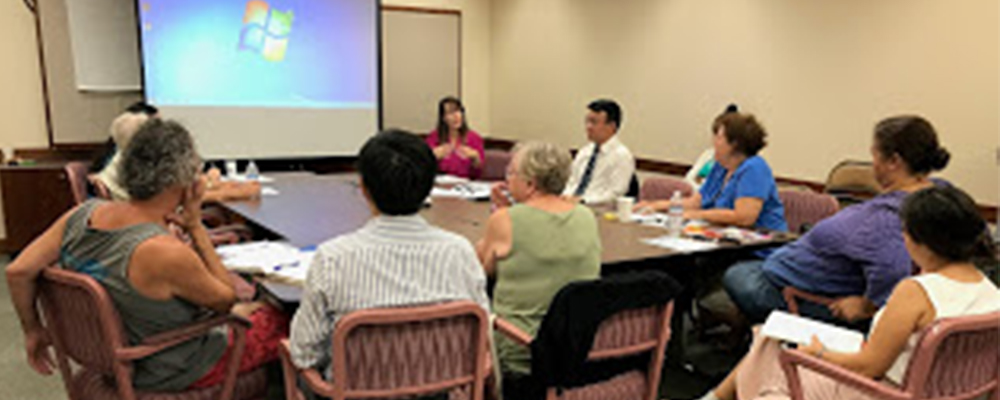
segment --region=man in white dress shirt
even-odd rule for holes
[[[574,198],[589,204],[611,202],[627,193],[635,171],[635,160],[629,149],[616,137],[622,123],[622,111],[620,106],[612,100],[601,99],[589,104],[586,119],[586,130],[589,143],[577,153],[573,163],[573,170],[563,195]]]
[[[371,308],[394,307],[469,299],[489,311],[489,300],[486,293],[486,277],[471,243],[465,238],[431,225],[417,213],[433,187],[437,170],[437,161],[430,149],[420,138],[406,132],[389,130],[369,139],[360,152],[358,167],[361,177],[361,190],[373,213],[372,219],[357,231],[334,238],[320,245],[307,275],[301,303],[292,321],[290,340],[292,360],[297,367],[327,370],[331,360],[330,337],[338,319],[354,311]]]

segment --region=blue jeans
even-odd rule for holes
[[[748,320],[753,324],[763,323],[771,312],[775,310],[787,311],[788,307],[782,293],[783,288],[768,278],[763,269],[764,260],[755,260],[737,263],[726,271],[722,280],[724,288],[732,300]],[[843,321],[838,321],[825,306],[803,300],[799,302],[799,312],[803,316],[842,325]]]

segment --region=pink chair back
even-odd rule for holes
[[[790,231],[794,233],[800,233],[804,224],[813,225],[826,218],[835,214],[839,211],[839,203],[833,196],[813,192],[809,190],[779,190],[779,198],[784,206],[785,214],[785,218]]]
[[[115,363],[114,348],[122,346],[124,334],[118,320],[117,312],[111,304],[111,300],[103,288],[96,281],[84,275],[62,270],[56,267],[50,267],[43,271],[40,289],[42,308],[48,330],[57,349],[85,368],[113,375]]]
[[[670,199],[675,191],[680,191],[683,197],[687,197],[692,195],[694,191],[692,186],[687,182],[681,179],[672,177],[651,177],[643,180],[640,192],[640,200],[646,201],[653,200],[666,200]]]
[[[867,161],[846,160],[837,164],[830,172],[825,183],[825,192],[842,198],[848,203],[855,203],[876,196],[880,193],[881,188],[875,176],[872,163]]]
[[[53,341],[56,351],[60,370],[67,385],[68,392],[72,392],[69,383],[71,378],[68,361],[71,360],[85,369],[107,376],[117,376],[119,385],[123,384],[131,388],[131,382],[127,379],[130,374],[123,364],[117,362],[115,351],[123,347],[124,341],[124,332],[117,313],[108,294],[96,281],[85,275],[63,270],[56,267],[49,267],[44,270],[41,276],[39,291],[46,328]]]
[[[84,162],[75,161],[67,163],[64,168],[71,193],[73,197],[75,205],[79,205],[86,201],[87,197],[88,171],[88,164]]]
[[[995,312],[990,314],[943,319],[936,322],[923,332],[907,371],[903,384],[905,391],[914,395],[914,399],[974,399],[992,391],[992,400],[1000,399],[1000,388],[997,383],[1000,378],[1000,312]]]
[[[506,176],[506,170],[510,161],[512,156],[510,152],[502,150],[492,150],[485,150],[484,155],[483,170],[480,179],[486,181],[497,181],[504,180]]]
[[[334,400],[350,398],[390,398],[453,391],[470,400],[482,400],[484,395],[484,385],[487,374],[488,336],[489,323],[486,312],[474,302],[463,301],[416,307],[364,310],[351,313],[338,322],[332,340]]]
[[[564,391],[564,398],[604,398],[613,392],[619,398],[653,400],[657,397],[666,347],[671,335],[670,322],[673,311],[673,301],[663,306],[624,311],[614,315],[602,322],[595,336],[594,343],[588,357],[592,361],[646,354],[650,355],[650,363],[644,376],[639,372],[626,373],[614,379]],[[557,398],[555,388],[550,388],[547,395],[549,399]]]
[[[223,322],[222,317],[200,323],[203,327],[188,331],[184,328],[160,334],[162,340],[157,343],[128,346],[123,325],[110,297],[98,282],[86,275],[53,267],[43,269],[39,283],[39,293],[46,330],[52,339],[56,352],[57,363],[70,399],[104,399],[135,400],[137,394],[132,382],[132,360],[144,357],[200,335]],[[221,385],[175,393],[142,393],[142,398],[200,400],[214,399],[257,398],[266,390],[266,371],[261,367],[237,378],[236,363],[242,353],[245,336],[245,327],[232,327],[235,351],[228,361],[229,367],[226,379]],[[75,373],[69,361],[76,363],[80,371]]]

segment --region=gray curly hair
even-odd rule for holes
[[[119,172],[123,185],[133,200],[147,200],[174,186],[187,186],[192,184],[197,177],[201,161],[194,147],[194,141],[187,129],[175,121],[152,119],[141,126],[124,150]]]
[[[516,173],[526,180],[533,182],[538,189],[544,193],[556,195],[562,194],[571,173],[572,159],[569,153],[550,143],[534,142],[528,142],[517,145],[513,150],[513,157],[516,162]]]

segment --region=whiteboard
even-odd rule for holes
[[[69,29],[77,90],[83,91],[108,92],[136,91],[141,90],[141,82],[138,50],[135,5],[134,0],[71,0],[66,2]]]
[[[427,133],[434,129],[437,121],[437,103],[445,96],[460,96],[460,47],[461,21],[460,14],[419,12],[387,9],[382,12],[383,24],[383,127],[388,128],[401,128],[417,133]]]

